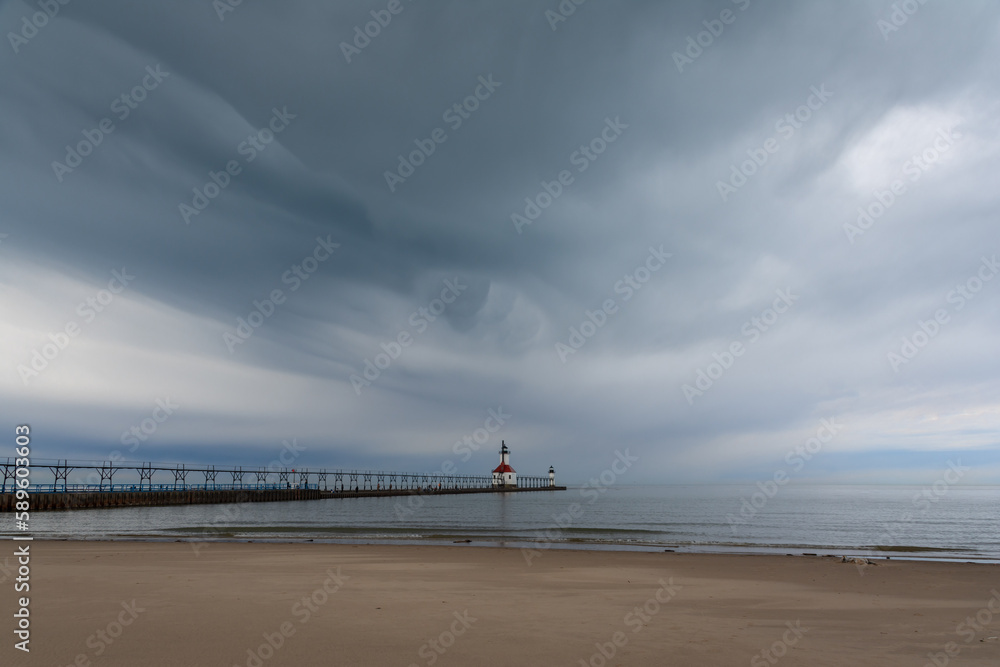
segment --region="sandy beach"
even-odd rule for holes
[[[234,543],[33,542],[31,566],[31,653],[16,651],[10,628],[17,598],[8,574],[0,604],[8,628],[0,654],[0,665],[242,666],[299,665],[798,665],[997,665],[1000,659],[1000,569],[992,565],[889,561],[863,568],[832,558],[640,553],[547,550],[534,554],[529,565],[522,550],[497,548]]]

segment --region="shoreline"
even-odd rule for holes
[[[764,653],[781,657],[781,665],[921,665],[953,643],[964,666],[995,665],[999,657],[1000,605],[1000,571],[993,565],[891,560],[863,566],[823,557],[556,550],[527,554],[512,548],[462,549],[455,545],[356,545],[307,543],[37,540],[31,543],[32,653],[26,658],[7,641],[0,648],[0,663],[7,665],[237,665],[247,667],[300,664],[498,665],[521,664],[710,664],[769,664]],[[958,625],[979,613],[991,617],[968,643]],[[0,596],[0,615],[14,613],[12,591]]]
[[[317,538],[276,536],[272,537],[187,537],[179,535],[43,536],[34,538],[38,542],[183,543],[239,544],[320,544],[354,546],[397,546],[511,549],[550,551],[576,551],[610,553],[669,553],[701,555],[758,556],[772,557],[861,558],[880,561],[963,563],[985,565],[1000,565],[1000,558],[976,555],[962,555],[946,548],[911,546],[907,549],[900,548],[888,549],[829,547],[810,545],[755,546],[675,545],[607,543],[584,541],[548,542],[499,538],[485,539],[471,535],[456,534],[441,538]],[[13,535],[0,535],[0,541],[13,541]]]

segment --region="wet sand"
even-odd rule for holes
[[[4,541],[0,561],[7,557],[7,571],[0,570],[0,614],[5,620],[0,665],[107,666],[438,665],[902,665],[949,664],[965,666],[1000,665],[1000,568],[994,565],[890,561],[862,568],[833,558],[545,550],[532,554],[516,549],[466,547],[232,543],[33,542],[31,548],[31,653],[15,651],[12,620],[18,595],[13,589],[14,542]]]

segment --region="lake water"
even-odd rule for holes
[[[602,489],[571,487],[568,491],[344,499],[296,502],[103,509],[32,513],[32,533],[36,538],[228,540],[446,544],[468,540],[473,545],[558,548],[747,553],[805,553],[947,559],[1000,562],[1000,487],[953,486],[935,491],[930,487],[888,486],[789,486],[778,488],[771,498],[754,486],[623,486]]]

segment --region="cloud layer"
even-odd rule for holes
[[[32,423],[51,457],[104,458],[167,397],[179,406],[127,458],[263,463],[290,437],[307,447],[304,465],[436,470],[448,459],[470,474],[490,470],[503,437],[519,472],[540,475],[553,463],[563,479],[587,479],[627,447],[643,461],[634,481],[731,481],[766,476],[830,418],[843,425],[803,474],[826,481],[930,481],[954,456],[974,465],[973,482],[1000,483],[998,211],[1000,11],[994,3],[765,3],[749,0],[688,3],[531,3],[318,2],[293,0],[274,6],[198,2],[156,6],[106,0],[64,5],[50,18],[34,2],[0,2],[0,24],[8,42],[0,51],[0,294],[1,398],[9,423]],[[464,461],[453,446],[482,428],[491,408],[511,416]]]

